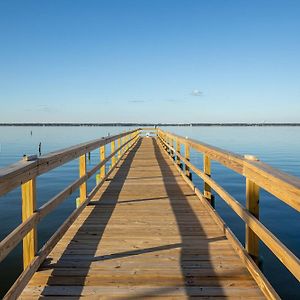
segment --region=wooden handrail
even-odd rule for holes
[[[217,161],[226,167],[248,178],[259,186],[298,211],[300,211],[300,180],[298,177],[292,176],[276,169],[260,161],[249,160],[244,157],[222,149],[184,137],[166,132],[158,128],[158,134],[162,134],[166,137],[172,137],[182,144],[187,145],[203,154],[207,155],[211,160]]]
[[[193,140],[191,141],[182,137],[165,132],[159,129],[158,134],[159,139],[169,154],[173,153],[184,163],[187,168],[199,176],[205,182],[204,191],[202,197],[207,199],[204,194],[211,191],[206,187],[208,186],[213,189],[234,211],[246,224],[246,249],[253,258],[257,260],[258,252],[258,238],[267,246],[298,280],[300,280],[300,260],[258,220],[258,207],[254,207],[258,204],[258,194],[259,182],[268,181],[268,178],[263,178],[251,176],[247,177],[247,200],[252,202],[247,204],[248,208],[244,207],[218,184],[211,178],[206,166],[204,164],[204,172],[198,169],[185,157],[171,145],[168,142],[167,138],[171,137],[176,140],[176,143],[180,142],[187,146],[186,148],[192,147],[198,151],[205,150],[204,156],[212,158],[231,168],[233,161],[236,168],[238,162],[242,166],[246,165],[247,169],[249,164],[252,168],[256,167],[256,174],[261,174],[267,170],[272,170],[272,177],[274,174],[281,175],[276,177],[277,182],[282,182],[283,187],[286,184],[283,177],[284,173],[270,168],[265,163],[263,171],[259,172],[257,165],[253,165],[242,157],[220,149],[199,143],[199,148],[196,144],[197,142]],[[298,183],[299,179],[292,177],[294,183]],[[291,176],[288,175],[288,184],[291,184]],[[245,175],[244,171],[238,173]],[[300,190],[295,191],[300,193]],[[293,207],[295,206],[288,203]]]
[[[84,185],[90,177],[100,170],[101,180],[88,196],[85,187],[81,193],[81,198],[78,204],[80,208],[86,200],[91,198],[100,187],[107,177],[115,167],[117,162],[121,159],[126,152],[138,139],[140,130],[138,129],[132,131],[78,145],[46,155],[36,161],[23,161],[3,169],[0,172],[1,187],[5,184],[5,188],[0,189],[2,192],[12,190],[20,179],[22,186],[23,210],[23,222],[0,242],[0,262],[23,240],[24,269],[28,268],[36,255],[36,232],[31,233],[42,218],[46,216],[76,190]],[[40,207],[37,210],[30,201],[35,201],[35,180],[36,176],[64,164],[74,158],[80,157],[80,177],[66,187],[66,188]],[[91,170],[87,171],[84,163],[86,153],[90,152],[100,146],[100,157],[101,161],[95,166]],[[119,143],[118,148],[113,151],[109,156],[105,157],[104,152],[104,146],[122,137],[128,138],[122,142],[124,143]],[[118,157],[115,163],[107,174],[105,174],[105,164],[116,156],[122,149],[126,149]],[[14,176],[18,176],[18,180],[14,180]],[[49,165],[47,169],[45,163]],[[58,161],[54,160],[55,156]]]
[[[118,138],[130,135],[132,133],[139,132],[141,129],[137,129],[127,132],[112,136],[94,140],[86,143],[83,143],[44,155],[40,157],[35,160],[31,161],[22,160],[16,163],[4,168],[0,169],[0,196],[1,196],[33,178],[49,171],[64,164],[98,148],[102,146],[110,143],[118,139]]]

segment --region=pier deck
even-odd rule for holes
[[[208,297],[260,299],[265,298],[262,292],[222,229],[212,217],[193,190],[182,177],[172,161],[154,138],[140,138],[130,151],[122,158],[118,165],[90,202],[60,240],[31,279],[21,294],[21,299],[77,299],[84,296],[90,299],[142,299],[153,298],[186,299],[202,297]]]

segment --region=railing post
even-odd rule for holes
[[[213,207],[215,207],[214,198],[214,197],[211,192],[211,188],[209,184],[207,184],[204,180],[204,196],[207,200],[212,206]],[[211,177],[211,161],[209,157],[205,154],[203,154],[203,170],[206,175],[210,177]]]
[[[126,148],[125,145],[123,148],[123,146],[126,142],[126,136],[123,136],[121,139],[121,146],[122,144],[121,154],[122,156],[125,152]],[[125,134],[126,132],[124,129],[123,133]]]
[[[124,138],[124,142],[125,144],[128,140],[128,136],[127,134]],[[128,149],[128,145],[127,143],[124,149],[124,151],[127,151]]]
[[[176,150],[179,154],[180,153],[181,147],[181,145],[177,137],[176,139]],[[181,160],[180,159],[178,155],[176,155],[176,162],[179,167],[182,168]]]
[[[124,137],[121,137],[120,141],[121,139],[121,146],[123,146],[124,143]],[[124,152],[124,148],[123,147],[120,149],[120,154],[122,155]]]
[[[185,156],[186,160],[190,161],[190,147],[186,142],[185,144]],[[191,180],[192,180],[192,175],[190,171],[190,169],[185,163],[185,173],[187,177]]]
[[[246,178],[246,207],[250,213],[258,219],[259,219],[259,186],[254,183],[250,179]],[[245,247],[250,256],[252,257],[256,264],[260,263],[259,262],[259,240],[258,236],[254,233],[250,227],[246,225],[246,232]]]
[[[118,138],[118,148],[122,147],[121,146],[121,138]],[[118,159],[120,159],[121,155],[121,148],[118,152]]]
[[[169,153],[169,147],[168,146],[169,144],[167,135],[165,134],[164,136],[166,144],[165,145],[166,152]]]
[[[175,153],[172,149],[171,151],[171,156],[175,162]],[[174,148],[175,148],[174,144],[174,140],[172,137],[170,141],[171,141],[171,147]]]
[[[129,144],[129,147],[131,147],[133,143],[133,139],[132,141],[133,137],[133,133],[131,133],[129,137],[130,141],[131,140]]]
[[[116,157],[114,154],[111,159],[111,168],[115,165],[116,161]],[[115,150],[115,141],[112,141],[111,144],[111,155]]]
[[[26,221],[36,210],[36,178],[34,178],[21,185],[22,197],[22,222]],[[25,270],[34,258],[37,251],[37,231],[35,226],[23,239],[23,267]]]
[[[104,161],[106,156],[105,153],[105,145],[104,145],[100,147],[100,161]],[[105,177],[106,173],[106,169],[105,164],[104,165],[100,167],[100,178],[103,179]]]
[[[87,196],[87,185],[86,181],[80,185],[79,190],[80,193],[79,198],[76,199],[76,207],[79,207],[81,203],[83,203]],[[84,154],[79,157],[79,176],[82,177],[86,175],[86,154]]]
[[[168,150],[168,148],[166,144],[165,143],[167,143],[166,133],[163,133],[162,136],[163,141],[165,142],[163,145],[164,148],[167,152]]]

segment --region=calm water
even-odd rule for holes
[[[174,132],[241,154],[251,154],[255,155],[265,162],[290,174],[300,177],[300,127],[166,127],[168,131]],[[25,154],[37,154],[38,144],[42,142],[42,153],[45,153],[103,136],[131,129],[118,127],[0,127],[0,168],[18,160]],[[260,204],[260,217],[262,222],[300,258],[300,215],[283,203],[262,190]],[[280,296],[286,299],[299,299],[300,293],[300,284],[270,252],[262,243],[260,249],[263,262],[263,271]],[[37,181],[38,188],[37,193],[39,207],[77,178],[78,174],[78,164],[76,160],[39,177]],[[2,239],[21,222],[21,201],[20,190],[18,189],[0,198],[0,239]],[[78,194],[74,194],[43,220],[38,227],[39,247],[45,242],[75,207],[75,199]],[[212,176],[218,182],[240,202],[245,204],[245,178],[233,172],[226,169],[217,163],[212,163]],[[18,246],[0,265],[0,296],[4,294],[7,289],[15,280],[22,269],[21,252],[21,246]],[[221,199],[216,196],[216,208],[222,217],[238,237],[244,244],[244,224]],[[202,156],[192,151],[191,156],[192,162],[202,168]],[[90,168],[98,162],[98,150],[92,153],[88,167]],[[194,174],[193,180],[201,189],[203,183]],[[92,177],[88,184],[89,191],[96,182]]]

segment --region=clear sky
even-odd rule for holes
[[[29,1],[0,0],[0,122],[216,122],[300,122],[300,0],[181,0],[124,0],[114,1],[66,0]]]

